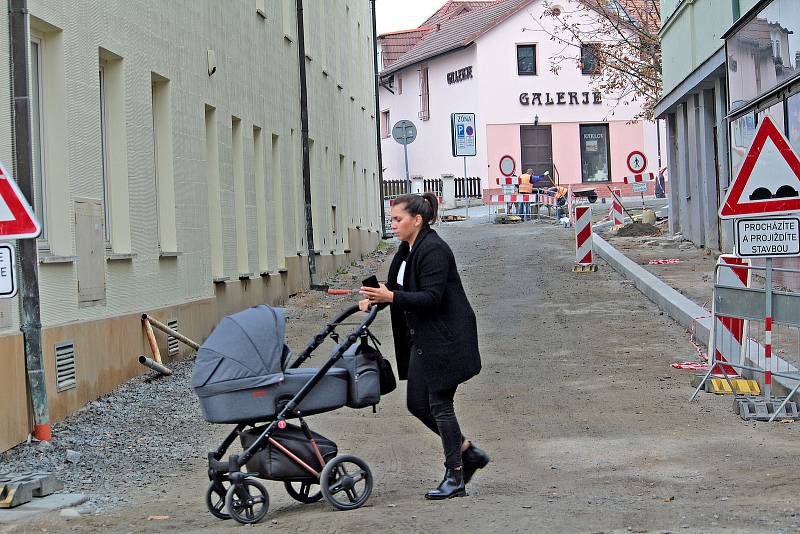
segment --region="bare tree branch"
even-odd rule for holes
[[[583,69],[585,59],[592,61],[589,83],[592,88],[605,94],[606,98],[616,102],[615,109],[620,105],[640,102],[643,110],[637,114],[635,118],[651,120],[662,89],[661,66],[661,46],[658,34],[660,27],[660,0],[575,0],[574,8],[566,9],[555,4],[553,0],[544,0],[544,13],[538,18],[531,14],[531,20],[538,27],[525,29],[544,32],[551,40],[561,45],[560,49],[550,57],[550,71],[557,75],[565,64],[574,64]]]

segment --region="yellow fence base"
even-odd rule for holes
[[[759,383],[755,380],[743,379],[732,379],[730,380],[737,395],[760,395],[761,392]],[[707,387],[707,391],[716,394],[725,395],[732,394],[731,386],[725,378],[712,378],[706,383]]]

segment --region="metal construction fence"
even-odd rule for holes
[[[778,418],[800,418],[795,397],[800,387],[800,294],[788,288],[772,284],[775,274],[792,277],[800,272],[796,269],[774,268],[768,260],[766,266],[741,263],[734,266],[717,264],[711,311],[712,327],[709,343],[709,368],[690,399],[694,400],[713,375],[726,382],[732,392],[737,393],[735,382],[737,375],[755,380],[759,383],[761,391],[759,395],[737,394],[734,408],[744,419],[771,420]],[[724,278],[724,270],[736,271],[743,283],[732,283]]]

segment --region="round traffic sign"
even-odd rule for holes
[[[510,155],[505,155],[500,158],[499,167],[500,171],[504,176],[509,177],[513,175],[515,170],[516,164],[514,158]]]
[[[468,125],[466,128],[466,135],[468,136],[472,136],[474,135],[474,131],[473,127]]]
[[[392,129],[392,137],[399,143],[403,145],[411,144],[416,138],[417,132],[416,126],[410,120],[401,120],[396,123]]]
[[[647,165],[647,160],[642,151],[634,150],[628,155],[627,160],[627,165],[630,171],[635,174],[640,174],[646,169]]]

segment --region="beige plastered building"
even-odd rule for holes
[[[221,317],[258,303],[278,304],[310,285],[303,170],[296,0],[29,0],[33,150],[36,198],[31,201],[45,228],[38,244],[43,356],[51,423],[62,419],[80,406],[145,370],[136,357],[151,353],[142,330],[141,313],[150,314],[198,341],[204,340]],[[316,273],[321,278],[375,248],[381,236],[376,135],[371,2],[356,0],[306,0],[304,13],[309,125],[309,155]],[[0,301],[0,452],[24,440],[32,427],[27,388],[18,298]],[[14,153],[8,2],[0,0],[0,161],[13,173]],[[166,362],[190,349],[156,334]]]

